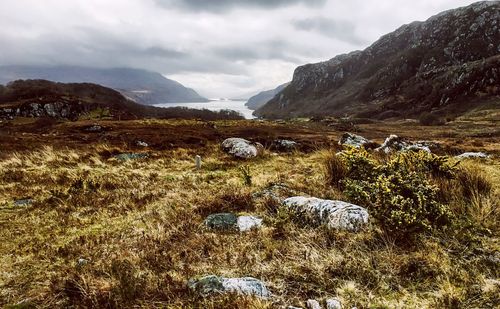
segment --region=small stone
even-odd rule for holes
[[[196,169],[199,169],[197,170],[201,169],[202,161],[201,156],[197,155],[195,158],[195,163]]]
[[[149,144],[145,142],[139,140],[139,141],[136,142],[136,146],[143,147],[149,147]]]
[[[273,142],[273,148],[277,150],[278,151],[286,152],[290,152],[297,149],[298,144],[294,141],[283,139],[278,139]]]
[[[487,154],[482,152],[466,152],[462,154],[455,157],[455,158],[460,159],[477,158],[488,158],[491,156]]]
[[[83,258],[79,258],[77,261],[77,265],[78,267],[82,267],[88,264],[89,262],[88,260]]]
[[[148,157],[148,154],[144,153],[123,153],[115,156],[116,159],[123,161],[133,160],[140,159],[144,159]]]
[[[320,304],[317,300],[310,299],[306,301],[306,308],[311,309],[321,309],[321,305]]]
[[[237,219],[237,225],[240,232],[245,232],[254,229],[260,228],[262,225],[263,220],[259,218],[252,216],[239,216]]]
[[[342,309],[341,301],[339,299],[335,298],[331,298],[326,300],[326,308],[329,309]]]
[[[32,199],[22,199],[14,201],[14,205],[17,207],[23,207],[28,206],[34,203],[34,200]]]

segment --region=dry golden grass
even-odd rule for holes
[[[164,151],[150,151],[149,158],[122,162],[109,155],[118,151],[131,151],[101,144],[93,144],[84,149],[46,147],[22,153],[4,152],[0,167],[0,305],[16,308],[34,307],[121,308],[126,307],[167,308],[273,308],[294,305],[304,307],[305,299],[338,296],[346,307],[371,308],[492,308],[500,302],[499,267],[500,250],[498,222],[500,163],[497,159],[463,163],[469,172],[462,182],[480,184],[482,177],[490,179],[492,189],[483,194],[470,193],[470,203],[464,205],[462,200],[454,202],[455,209],[470,211],[475,229],[467,237],[445,232],[424,236],[417,246],[400,246],[375,223],[359,234],[302,226],[293,221],[272,201],[253,197],[272,183],[283,183],[295,191],[323,198],[342,198],[342,193],[330,185],[323,164],[330,150],[320,149],[311,152],[275,155],[268,152],[263,157],[245,162],[234,160],[221,152],[216,143],[209,143],[203,150],[203,168],[195,170],[194,157],[201,150],[194,148],[180,148]],[[190,292],[186,285],[188,279],[209,274],[228,276],[251,276],[265,281],[274,296],[270,301],[231,295],[202,298]],[[216,233],[206,230],[201,223],[208,214],[227,211],[254,214],[264,218],[264,228],[247,233]],[[33,198],[35,203],[24,207],[13,206],[13,200]],[[243,177],[241,166],[247,166],[251,185]]]

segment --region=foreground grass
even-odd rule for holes
[[[325,178],[323,162],[328,150],[282,155],[267,154],[263,157],[249,162],[234,161],[221,152],[215,143],[203,149],[204,164],[201,170],[194,170],[194,160],[197,150],[185,149],[151,152],[149,158],[122,162],[109,155],[121,150],[95,144],[86,150],[44,148],[36,151],[9,154],[0,164],[0,304],[51,308],[56,307],[135,307],[272,308],[290,305],[303,306],[306,299],[339,296],[346,307],[371,308],[491,308],[500,303],[499,268],[500,250],[498,224],[500,165],[499,159],[464,163],[474,169],[484,171],[492,181],[494,189],[490,195],[472,198],[470,202],[474,229],[467,235],[456,236],[445,232],[423,236],[416,245],[398,245],[374,223],[364,232],[355,234],[305,226],[293,222],[273,202],[253,196],[273,183],[283,183],[297,192],[323,198],[345,198]],[[208,274],[231,277],[250,276],[264,280],[275,297],[268,301],[230,296],[198,297],[186,288],[187,279]],[[255,214],[264,218],[265,228],[245,234],[214,233],[203,228],[202,222],[208,214],[227,211]],[[11,201],[29,197],[35,200],[31,206],[15,207]],[[249,186],[242,173],[241,166],[248,168],[253,183]]]

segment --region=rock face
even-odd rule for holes
[[[250,98],[245,105],[250,109],[255,110],[263,106],[268,102],[277,94],[282,91],[285,87],[289,85],[289,83],[285,83],[272,90],[263,91],[256,95]]]
[[[416,117],[425,111],[440,114],[459,114],[483,104],[487,104],[500,96],[500,5],[500,1],[483,1],[461,8],[444,12],[431,18],[424,22],[415,22],[403,26],[391,33],[384,36],[365,50],[342,55],[321,63],[303,65],[296,69],[291,84],[255,113],[258,117],[277,118],[307,116],[342,116],[346,115],[384,119],[386,117]]]
[[[297,197],[292,197],[284,200],[283,204],[290,212],[308,223],[316,225],[325,225],[329,228],[350,231],[354,232],[358,231],[368,224],[369,216],[367,210],[362,207],[341,201],[327,200],[299,196]]]
[[[368,143],[371,143],[371,141],[361,136],[350,133],[344,133],[341,138],[339,142],[339,145],[345,145],[354,147],[358,148]]]
[[[84,67],[56,66],[58,67],[6,66],[0,67],[0,84],[5,84],[14,80],[23,79],[43,79],[56,82],[71,83],[92,83],[115,89],[127,97],[141,104],[150,104],[186,102],[208,102],[208,99],[202,97],[192,89],[186,87],[175,81],[166,78],[161,74],[138,69],[121,68],[111,69],[100,69]]]
[[[222,293],[234,293],[240,295],[244,295],[255,296],[263,298],[267,298],[271,296],[267,288],[263,282],[257,279],[251,277],[235,278],[226,278],[210,275],[212,276],[207,276],[200,279],[193,279],[188,282],[188,287],[192,290],[203,296],[207,296],[211,294]]]
[[[229,138],[224,140],[221,146],[222,146],[223,151],[227,152],[235,157],[243,159],[249,159],[255,157],[262,151],[263,147],[260,143],[253,143],[245,139],[239,138]]]

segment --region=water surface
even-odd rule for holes
[[[246,101],[232,100],[212,100],[208,102],[179,103],[169,103],[157,104],[153,106],[166,108],[169,107],[183,107],[197,109],[207,109],[213,111],[218,111],[226,109],[231,110],[238,112],[243,115],[247,119],[253,119],[255,118],[252,114],[254,111],[245,106]]]

